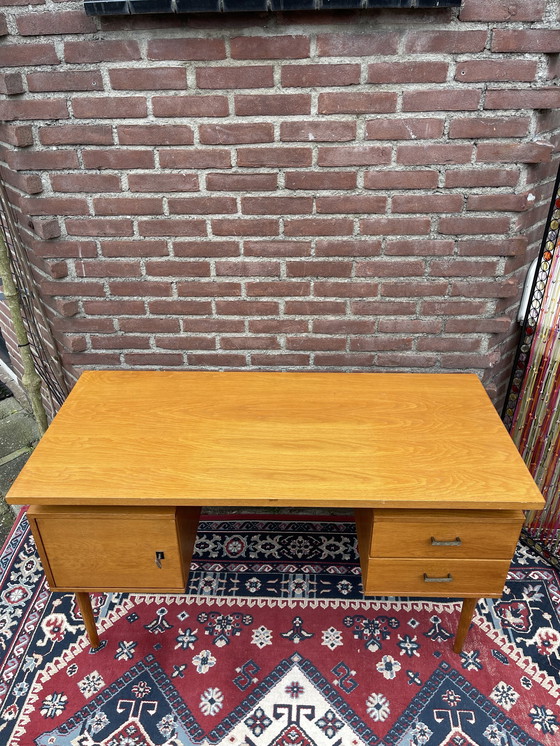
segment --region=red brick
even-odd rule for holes
[[[243,319],[210,319],[192,318],[183,320],[182,324],[184,331],[192,333],[227,332],[243,332],[245,329],[245,323]]]
[[[93,218],[87,219],[67,219],[65,222],[68,234],[79,236],[131,236],[133,232],[132,220],[128,219]]]
[[[174,192],[183,192],[198,191],[198,176],[194,173],[137,173],[128,175],[128,183],[129,191],[134,192],[161,192],[165,193]]]
[[[364,174],[364,188],[369,189],[383,190],[400,189],[420,189],[425,188],[429,189],[437,187],[438,183],[438,172],[427,170],[401,171],[393,169],[389,171],[369,171]]]
[[[192,128],[184,125],[119,125],[117,128],[118,140],[120,144],[129,145],[169,145],[192,144],[194,140]]]
[[[111,87],[115,90],[153,90],[158,91],[175,89],[180,90],[187,88],[186,71],[184,67],[167,67],[151,68],[145,66],[141,68],[116,68],[109,70],[109,76]]]
[[[161,297],[170,296],[172,293],[172,288],[170,283],[166,281],[150,281],[142,279],[143,280],[128,280],[109,282],[109,291],[111,295],[133,297],[137,296],[142,297],[152,296]]]
[[[215,353],[188,353],[188,359],[189,365],[194,366],[217,367],[234,367],[238,366],[243,367],[246,363],[245,355],[232,353],[219,352]]]
[[[10,184],[19,190],[27,194],[40,194],[43,190],[43,185],[41,176],[38,174],[33,174],[31,173],[25,174],[9,171],[4,172],[4,180],[6,184]]]
[[[492,43],[491,48],[492,52],[548,53],[560,53],[560,35],[557,29],[494,29],[492,36]]]
[[[462,301],[446,299],[435,301],[423,301],[421,305],[421,312],[426,315],[439,316],[458,316],[471,315],[480,316],[487,312],[487,303],[479,301]],[[446,323],[446,330],[450,332],[449,325],[449,320]]]
[[[498,268],[498,263],[494,261],[461,260],[454,258],[450,260],[436,261],[432,261],[430,265],[430,275],[437,277],[491,277],[495,276]]]
[[[228,218],[226,219],[212,219],[212,226],[213,234],[221,236],[233,236],[237,235],[241,236],[278,235],[279,231],[279,221],[275,219],[240,219]]]
[[[413,145],[405,144],[397,146],[397,162],[406,165],[458,164],[470,162],[472,153],[472,145],[463,144],[446,144],[418,145]]]
[[[492,319],[451,319],[446,322],[446,332],[467,333],[472,333],[476,332],[483,333],[503,333],[509,331],[511,327],[511,320],[507,317],[500,317]]]
[[[260,337],[255,336],[237,337],[226,337],[222,336],[220,343],[221,348],[230,350],[237,349],[247,350],[258,349],[278,349],[280,346],[278,339],[274,336]]]
[[[327,172],[315,172],[286,172],[285,177],[285,185],[287,189],[298,190],[317,190],[326,189],[330,190],[334,189],[341,190],[354,189],[356,186],[356,172],[331,171]]]
[[[353,231],[353,221],[349,219],[302,218],[300,219],[289,219],[285,221],[284,231],[286,236],[304,236],[351,235]]]
[[[218,300],[216,303],[216,313],[222,315],[257,316],[274,316],[278,314],[279,309],[279,305],[277,301],[245,300],[223,301]]]
[[[217,124],[201,124],[199,127],[200,142],[204,144],[233,144],[274,142],[274,128],[272,123],[266,123]]]
[[[542,20],[546,4],[546,0],[471,0],[460,10],[460,20],[485,22],[490,21],[501,22],[510,21],[514,22],[529,21],[538,21]]]
[[[212,305],[211,301],[164,300],[157,300],[148,302],[149,309],[152,314],[198,316],[210,316],[212,313]]]
[[[177,283],[177,291],[179,296],[193,297],[239,297],[241,294],[241,282],[226,282],[213,279],[210,281],[201,281],[181,282]]]
[[[222,39],[200,38],[171,38],[165,39],[153,39],[148,41],[147,58],[150,60],[202,60],[211,60],[224,59],[226,55],[225,47],[225,43]]]
[[[318,157],[318,165],[323,166],[353,166],[387,164],[391,162],[391,146],[369,145],[347,145],[338,147],[323,147],[319,148]]]
[[[78,91],[103,90],[103,82],[101,74],[97,71],[68,71],[64,72],[36,72],[27,74],[27,80],[29,91],[33,92],[54,91]]]
[[[317,48],[319,56],[341,57],[345,58],[359,56],[388,55],[397,54],[399,42],[401,38],[401,34],[394,32],[380,32],[372,34],[354,34],[350,33],[317,35]]]
[[[33,100],[23,100],[7,99],[0,102],[0,118],[6,121],[19,120],[62,119],[68,118],[67,102],[63,99]]]
[[[87,347],[87,342],[86,338],[82,336],[70,335],[63,335],[61,339],[64,348],[72,352],[80,352],[84,351]]]
[[[70,367],[83,365],[88,366],[99,366],[104,367],[119,366],[120,362],[120,355],[117,353],[97,353],[90,351],[83,354],[72,353],[67,355],[63,354],[62,359],[63,364]]]
[[[430,356],[425,354],[389,353],[380,352],[376,357],[376,364],[380,367],[395,367],[407,369],[414,368],[426,368],[435,366],[439,360],[435,355]]]
[[[57,11],[51,12],[31,13],[18,16],[16,22],[18,30],[21,36],[42,36],[52,34],[74,34],[95,33],[97,30],[95,20],[85,15],[82,9],[74,11]]]
[[[308,57],[310,42],[307,36],[284,35],[286,36],[272,36],[268,37],[250,36],[235,37],[231,39],[231,55],[233,59],[295,59]]]
[[[480,103],[482,90],[476,89],[450,90],[440,90],[436,89],[428,90],[423,89],[415,91],[404,91],[403,96],[402,111],[460,111],[477,110]]]
[[[113,317],[120,317],[124,315],[142,315],[146,312],[143,301],[120,300],[99,300],[97,301],[85,301],[83,304],[84,312],[91,315],[99,315],[103,316],[107,315]]]
[[[150,338],[147,336],[141,336],[128,334],[124,335],[116,335],[102,335],[100,336],[90,335],[92,349],[115,349],[119,350],[130,349],[150,349]]]
[[[313,198],[309,197],[243,197],[241,200],[242,212],[246,214],[269,215],[300,214],[308,214],[312,212],[313,204]]]
[[[455,79],[462,82],[472,82],[501,81],[508,82],[515,81],[530,82],[534,80],[537,72],[537,61],[518,59],[512,60],[502,59],[500,60],[470,60],[463,62],[457,64]]]
[[[227,168],[231,166],[231,155],[229,151],[224,149],[211,149],[197,148],[192,150],[188,150],[184,149],[176,149],[164,150],[160,152],[160,166],[163,168],[182,168],[193,169],[216,168]]]
[[[4,14],[0,14],[0,37],[8,35],[9,31],[8,30],[7,22],[6,18]]]
[[[444,234],[448,235],[479,234],[500,234],[507,233],[510,228],[510,219],[505,217],[476,217],[444,217],[439,220],[439,231]]]
[[[302,121],[300,122],[282,122],[280,128],[280,140],[285,141],[295,141],[308,142],[312,141],[327,142],[342,142],[354,140],[356,135],[356,123],[345,121],[330,121],[326,122],[316,121]]]
[[[310,316],[333,315],[343,315],[346,311],[346,302],[329,300],[298,300],[290,301],[285,301],[285,309],[284,313],[287,315],[296,315],[300,316],[305,315]]]
[[[449,138],[460,139],[501,138],[515,138],[526,137],[529,131],[530,121],[529,117],[492,117],[478,118],[457,118],[451,121],[449,131]]]
[[[370,354],[361,353],[316,353],[314,357],[314,364],[318,366],[360,367],[368,367],[373,365],[374,356]]]
[[[351,312],[357,315],[388,316],[413,316],[416,312],[416,301],[388,301],[385,299],[373,301],[354,301],[350,303]]]
[[[317,351],[341,351],[345,349],[346,341],[343,337],[318,337],[314,336],[310,337],[288,337],[286,340],[286,348],[290,350]]]
[[[305,260],[307,261],[293,261],[286,263],[286,271],[288,277],[351,277],[353,266],[351,261],[344,262],[339,260],[335,261]]]
[[[277,187],[277,174],[240,174],[218,173],[211,173],[206,176],[206,186],[209,191],[274,191]]]
[[[27,147],[33,143],[33,130],[31,125],[11,125],[5,124],[0,126],[0,141],[17,147]]]
[[[239,148],[237,156],[238,166],[243,167],[269,167],[273,168],[294,167],[307,167],[311,165],[312,159],[312,153],[311,148],[299,147],[274,147],[270,148]]]
[[[104,296],[105,292],[103,283],[97,282],[67,282],[46,281],[40,283],[41,291],[47,295],[58,296],[97,297]]]
[[[318,110],[319,114],[331,114],[350,113],[354,114],[369,113],[383,113],[396,111],[397,99],[397,93],[386,91],[364,92],[345,92],[334,92],[320,93],[319,97]]]
[[[253,282],[246,282],[245,287],[247,296],[252,297],[295,297],[308,296],[311,291],[311,284],[307,282],[269,280],[271,281]]]
[[[485,109],[555,109],[560,108],[560,88],[556,87],[526,90],[512,89],[489,90],[486,94],[485,105]]]
[[[164,333],[180,332],[180,324],[178,319],[154,318],[119,318],[119,327],[124,332]]]
[[[227,116],[229,112],[229,107],[227,99],[223,96],[213,95],[181,95],[179,96],[154,96],[152,100],[154,116],[159,117],[195,117],[199,116],[210,117],[218,117]]]
[[[77,155],[75,151],[70,151],[55,150],[51,151],[26,151],[14,152],[7,154],[7,159],[10,167],[16,170],[61,170],[79,167]]]
[[[399,260],[383,260],[370,260],[357,262],[355,273],[357,277],[406,277],[423,276],[425,269],[425,265],[423,260],[415,259],[411,259],[407,261]]]
[[[412,293],[415,298],[432,296],[437,297],[444,296],[447,292],[448,286],[448,282],[440,282],[419,280],[415,280],[413,287],[410,282],[383,282],[381,289],[381,295],[384,297],[389,297],[410,298]]]
[[[202,240],[190,241],[185,241],[175,240],[173,243],[173,250],[176,257],[223,257],[240,256],[240,250],[239,244],[235,241],[220,241],[214,240],[206,241]]]
[[[39,140],[44,145],[57,145],[74,144],[78,145],[91,144],[101,145],[102,144],[112,144],[113,140],[112,130],[110,125],[73,125],[68,124],[60,126],[48,126],[39,128]]]
[[[479,143],[477,150],[477,160],[481,162],[532,163],[546,162],[550,160],[554,148],[551,144],[545,143]]]
[[[85,97],[72,99],[72,104],[74,116],[78,118],[134,118],[145,117],[147,113],[147,104],[145,98],[132,96],[115,98],[105,96],[92,98]]]
[[[163,353],[159,351],[154,351],[150,353],[132,353],[124,355],[125,364],[138,367],[150,366],[159,368],[164,367],[179,366],[183,366],[183,358],[182,354]]]
[[[345,318],[341,319],[317,319],[313,321],[313,332],[319,334],[371,334],[375,333],[377,325],[377,321],[367,320],[358,320],[351,318]]]
[[[527,239],[523,237],[509,238],[501,241],[491,240],[471,239],[457,242],[457,251],[460,256],[514,256],[524,251],[527,247]]]
[[[200,197],[174,198],[169,198],[168,202],[170,214],[212,214],[233,213],[237,212],[237,199],[228,197],[214,197],[202,196]]]
[[[303,367],[308,367],[310,359],[309,355],[300,353],[260,353],[251,355],[251,361],[254,366],[262,366]]]
[[[533,204],[527,200],[528,193],[522,194],[491,194],[469,195],[467,201],[467,210],[490,211],[513,211],[520,212],[529,209]]]
[[[308,322],[304,320],[284,319],[257,319],[248,321],[249,332],[260,333],[302,333],[308,330]]]
[[[197,87],[203,89],[233,89],[266,88],[274,86],[272,66],[236,66],[234,67],[218,67],[198,68],[196,71],[196,79]]]
[[[71,198],[41,197],[39,198],[28,198],[22,201],[22,208],[25,213],[30,216],[41,215],[49,216],[56,215],[89,215],[89,208],[85,199],[81,198]]]
[[[367,235],[424,235],[430,232],[430,218],[395,218],[388,217],[380,218],[364,219],[360,221],[360,228],[361,232]]]
[[[76,262],[76,273],[78,277],[95,277],[99,278],[120,277],[141,277],[141,267],[139,261],[121,261],[99,260],[83,261]]]
[[[71,241],[66,238],[60,241],[48,240],[40,241],[34,240],[29,242],[29,246],[36,255],[43,257],[51,257],[60,258],[60,257],[81,259],[88,258],[93,258],[97,256],[97,249],[95,241],[82,240],[76,241]]]
[[[93,203],[94,213],[97,215],[144,215],[161,214],[162,210],[162,198],[134,197],[135,198],[120,197],[102,197],[100,198],[94,198]]]
[[[410,240],[387,240],[385,246],[385,254],[389,256],[429,256],[452,255],[454,247],[454,241],[437,239],[433,240],[422,239]]]
[[[396,62],[379,62],[368,65],[368,82],[385,84],[396,83],[420,83],[445,82],[447,79],[448,67],[448,62],[430,61],[418,61]]]
[[[52,239],[60,236],[60,226],[57,220],[53,218],[44,219],[36,218],[32,222],[31,228],[40,238],[47,239]]]
[[[435,139],[441,137],[445,123],[445,119],[433,118],[401,118],[395,119],[376,119],[368,121],[366,125],[366,138],[370,140]]]
[[[154,155],[152,150],[126,150],[120,149],[101,150],[95,149],[82,151],[82,155],[84,167],[90,169],[109,169],[116,170],[136,168],[150,168],[154,166]]]
[[[22,74],[18,72],[9,72],[0,74],[0,93],[7,95],[14,95],[23,93],[24,89]]]
[[[476,169],[472,168],[447,170],[445,176],[445,187],[485,187],[516,186],[520,175],[518,170],[504,168],[500,169],[480,168]]]
[[[319,257],[325,257],[346,256],[350,257],[375,256],[381,254],[381,241],[366,239],[351,240],[327,239],[321,239],[316,242],[315,255]]]
[[[317,213],[339,214],[356,213],[384,213],[386,209],[387,198],[380,196],[358,195],[341,195],[337,196],[325,196],[316,198],[316,205]]]
[[[343,86],[358,84],[360,80],[360,64],[308,64],[306,65],[286,65],[282,66],[281,78],[282,86],[286,87]]]
[[[440,193],[428,195],[424,194],[414,195],[395,195],[392,199],[392,213],[445,213],[460,212],[463,205],[463,199],[462,195],[454,194],[445,194]]]
[[[406,35],[403,52],[414,54],[437,53],[462,54],[482,51],[485,47],[487,38],[487,30],[467,30],[462,28],[458,30],[430,31],[417,29],[409,31]]]
[[[295,241],[267,240],[261,241],[257,240],[255,241],[244,241],[244,256],[251,256],[290,257],[310,256],[311,252],[311,241]]]
[[[0,48],[0,67],[17,67],[41,65],[54,65],[59,63],[58,56],[53,43],[39,43],[35,44],[3,44]]]
[[[387,351],[408,350],[412,349],[413,337],[399,337],[389,336],[383,337],[377,334],[373,337],[361,337],[350,339],[350,350],[355,351],[359,351],[363,350],[370,351]]]
[[[283,93],[279,94],[257,94],[235,95],[235,114],[238,116],[280,116],[303,115],[311,113],[311,96],[308,94],[290,94]]]
[[[146,261],[146,273],[148,276],[184,278],[185,277],[208,277],[210,274],[210,263],[207,261],[192,261],[177,259],[166,259],[162,260]]]
[[[168,251],[166,241],[161,240],[148,241],[144,239],[142,240],[122,241],[102,240],[100,243],[103,256],[110,257],[123,257],[127,258],[136,256],[140,257],[163,256],[167,255]]]
[[[98,63],[114,61],[126,61],[141,60],[141,55],[139,45],[137,41],[128,40],[110,41],[99,40],[91,41],[82,41],[65,42],[64,47],[64,58],[67,63]]]
[[[140,236],[198,236],[203,237],[207,235],[207,229],[205,220],[193,219],[188,219],[158,218],[160,219],[142,220],[139,221],[138,229]]]
[[[212,350],[216,348],[216,340],[205,336],[195,337],[191,336],[187,337],[183,336],[170,336],[166,337],[158,336],[155,340],[156,346],[162,349],[186,349],[184,350],[201,349]]]
[[[379,331],[383,333],[403,333],[426,334],[435,334],[440,332],[442,328],[442,321],[435,319],[379,319]]]

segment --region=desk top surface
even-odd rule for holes
[[[433,508],[541,508],[544,501],[476,375],[444,374],[92,371],[83,374],[7,495],[9,502],[21,504],[112,505],[190,505]]]

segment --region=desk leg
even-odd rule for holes
[[[85,592],[76,592],[75,595],[83,620],[89,641],[93,648],[97,648],[100,643],[95,623],[91,601],[89,594]]]
[[[455,653],[461,653],[466,636],[470,626],[476,605],[479,599],[477,598],[464,598],[462,608],[454,642],[453,649]]]

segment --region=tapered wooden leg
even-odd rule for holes
[[[477,598],[468,598],[464,599],[455,638],[453,649],[455,653],[461,653],[466,636],[470,626],[476,605],[479,599]]]
[[[89,641],[93,648],[97,648],[100,643],[95,623],[91,601],[89,594],[85,592],[76,592],[75,595],[83,620]]]

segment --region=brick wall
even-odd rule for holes
[[[339,370],[474,371],[498,400],[503,392],[516,336],[515,315],[525,268],[538,249],[558,148],[560,22],[557,0],[464,0],[462,9],[183,16],[86,17],[79,2],[5,0],[0,29],[2,171],[67,368],[74,373],[89,367],[249,368]]]

